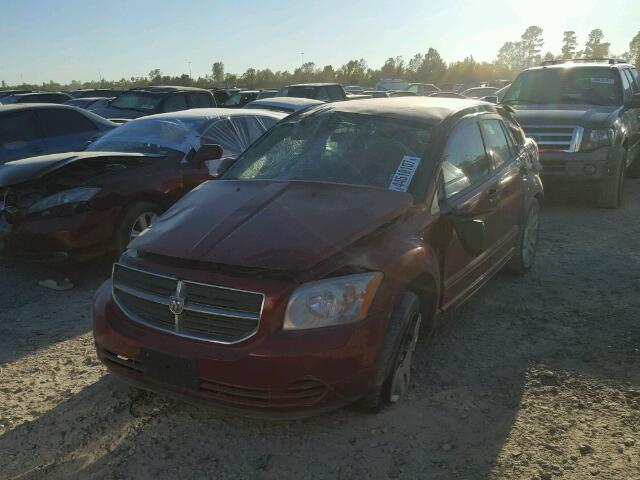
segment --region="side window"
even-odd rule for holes
[[[623,70],[620,70],[620,74],[622,81],[623,94],[623,98],[625,102],[630,100],[632,95],[631,85],[629,81],[629,79]]]
[[[631,86],[631,89],[633,93],[637,93],[639,91],[639,87],[635,79],[634,79],[630,69],[626,69],[622,71],[626,74],[626,75]]]
[[[172,112],[185,110],[188,108],[185,94],[179,93],[177,94],[172,94],[165,99],[163,110],[165,112]]]
[[[45,137],[51,137],[76,134],[78,133],[97,130],[95,125],[81,114],[73,110],[61,109],[44,109],[37,112],[38,118],[43,130]]]
[[[412,92],[417,94],[419,86],[417,85],[411,85],[407,90],[407,91]]]
[[[328,86],[329,95],[331,98],[331,100],[337,101],[342,100],[344,99],[344,95],[342,90],[341,87],[337,86],[330,86],[329,88]]]
[[[507,143],[508,143],[512,158],[514,157],[519,153],[519,148],[516,140],[513,133],[507,126],[504,122],[499,122],[507,139]]]
[[[329,95],[326,88],[323,87],[318,90],[317,99],[319,100],[326,101],[330,101],[331,99],[329,96]]]
[[[490,166],[481,135],[478,123],[472,120],[456,127],[449,139],[443,159],[444,192],[446,197],[450,197],[462,191],[471,186],[478,184],[490,171]]]
[[[638,73],[637,69],[633,68],[629,70],[630,73],[635,82],[637,89],[637,91],[640,91],[640,77]]]
[[[507,162],[510,158],[511,154],[508,142],[501,125],[502,122],[496,119],[488,119],[480,121],[487,152],[493,158],[496,168]]]
[[[0,116],[0,147],[9,149],[22,148],[18,143],[30,141],[39,137],[34,115],[28,111],[21,111],[7,114]]]
[[[209,96],[203,93],[190,93],[189,96],[190,108],[209,108],[213,106],[211,99]]]

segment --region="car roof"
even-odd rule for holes
[[[143,91],[153,93],[170,93],[182,91],[187,91],[202,92],[211,93],[209,90],[201,88],[194,87],[176,86],[147,86],[143,87],[136,87],[126,91]]]
[[[270,97],[270,98],[255,100],[250,105],[257,105],[280,106],[298,106],[303,105],[307,106],[323,104],[326,102],[320,100],[303,98],[293,97]]]
[[[72,105],[45,103],[27,103],[21,104],[16,104],[0,105],[0,114],[12,111],[46,109],[57,109],[61,110],[63,109],[72,110],[80,113],[96,123],[101,123],[112,126],[116,125],[115,123],[90,111]]]
[[[466,110],[470,112],[497,112],[496,106],[487,102],[471,99],[465,99],[433,97],[391,97],[393,98],[363,99],[330,103],[316,108],[348,113],[365,114],[423,123],[430,125],[438,125],[448,118]]]
[[[299,84],[292,84],[287,86],[290,87],[313,87],[332,86],[341,86],[340,84],[336,83],[301,83]]]
[[[83,113],[87,111],[75,107],[71,105],[60,104],[44,103],[17,103],[15,104],[6,104],[0,105],[0,113],[10,111],[32,109],[69,109],[82,112]]]
[[[524,71],[537,70],[556,69],[579,68],[584,68],[582,67],[590,68],[597,67],[609,69],[614,68],[619,68],[623,67],[628,68],[630,67],[635,68],[635,66],[629,63],[617,63],[613,64],[595,61],[593,62],[569,62],[532,67]]]
[[[50,94],[59,95],[70,96],[68,93],[56,91],[51,91],[53,92],[29,92],[17,94],[12,95],[17,98],[22,98],[26,97],[33,96],[52,95]]]
[[[268,116],[278,120],[285,117],[285,114],[261,109],[255,109],[211,108],[200,108],[167,113],[157,114],[143,117],[133,120],[128,123],[160,119],[198,120],[200,119],[205,120],[217,117],[221,118],[226,117],[257,116]]]

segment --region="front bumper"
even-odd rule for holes
[[[66,216],[43,218],[21,218],[14,225],[3,221],[0,230],[0,256],[18,258],[35,261],[55,262],[71,259],[81,260],[96,257],[113,249],[114,228],[116,213],[112,211],[103,211],[90,210],[80,213],[76,213]]]
[[[381,341],[379,333],[387,318],[381,312],[357,324],[293,333],[267,327],[267,332],[260,332],[253,338],[238,345],[228,346],[185,338],[144,326],[129,319],[120,309],[112,297],[110,282],[106,282],[96,294],[93,309],[94,335],[98,356],[111,372],[127,381],[144,388],[257,416],[298,418],[337,408],[361,398],[368,391]],[[180,386],[171,380],[163,381],[149,374],[151,365],[145,364],[145,352],[150,350],[191,363],[197,372],[197,380],[192,387]],[[274,323],[265,318],[265,324]]]
[[[574,182],[599,182],[614,174],[616,170],[615,162],[611,161],[608,146],[590,151],[568,152],[540,151],[540,159],[543,169],[541,173],[543,180],[552,182],[558,180]]]

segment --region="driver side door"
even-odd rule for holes
[[[441,258],[443,280],[442,299],[443,310],[451,308],[463,302],[485,282],[496,269],[496,255],[500,245],[501,229],[501,212],[498,206],[499,179],[495,175],[491,159],[486,150],[482,135],[478,117],[473,117],[461,121],[454,129],[449,138],[442,160],[442,178],[440,191],[443,227]],[[484,251],[476,255],[470,252],[465,246],[465,241],[461,234],[461,222],[480,222],[484,224],[485,236]]]

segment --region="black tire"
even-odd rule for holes
[[[361,409],[371,413],[377,413],[388,404],[397,402],[400,398],[392,399],[392,383],[401,363],[406,357],[405,353],[408,344],[412,343],[409,360],[410,364],[422,319],[420,300],[416,294],[406,290],[400,296],[398,301],[394,307],[387,329],[384,342],[379,357],[377,370],[369,392],[360,402]]]
[[[116,247],[118,255],[124,251],[132,238],[132,231],[135,223],[143,214],[148,213],[158,216],[162,213],[163,209],[159,205],[149,202],[141,202],[130,205],[120,219],[116,226],[115,235]]]
[[[516,251],[514,255],[507,265],[507,270],[512,273],[519,274],[523,274],[530,270],[535,261],[539,239],[540,221],[540,214],[541,208],[540,203],[535,197],[528,208],[518,235],[518,241],[516,245]]]
[[[615,209],[620,208],[623,202],[626,167],[626,159],[628,152],[625,150],[614,174],[610,177],[605,179],[600,186],[597,204],[598,208]]]

